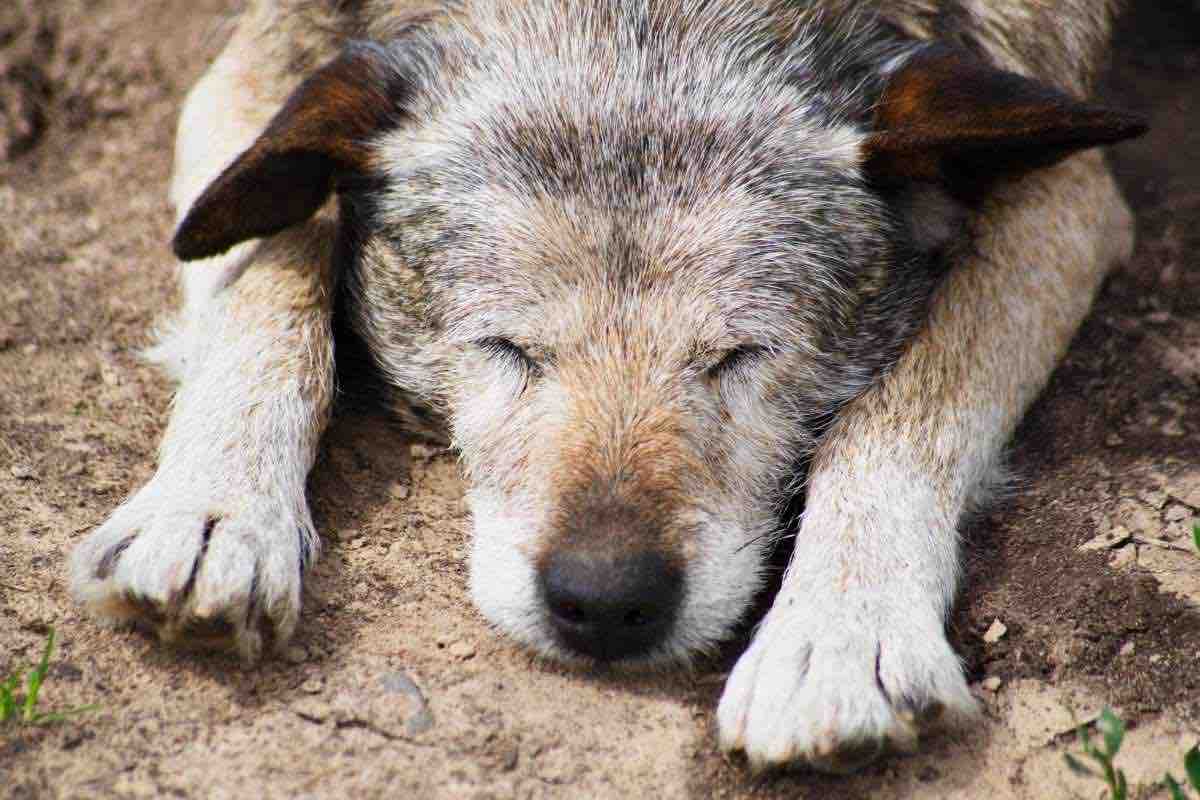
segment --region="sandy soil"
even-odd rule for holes
[[[286,657],[248,672],[226,657],[175,654],[134,633],[103,630],[81,617],[64,590],[64,558],[70,547],[150,474],[169,399],[169,384],[136,356],[173,291],[165,197],[174,121],[182,94],[218,49],[232,0],[13,0],[0,6],[0,676],[34,661],[50,625],[62,640],[44,697],[49,708],[98,703],[99,709],[61,725],[0,728],[0,797],[276,796],[365,797],[1098,797],[1099,787],[1070,776],[1060,754],[1076,746],[1072,725],[1111,703],[1133,724],[1123,761],[1141,796],[1200,734],[1200,564],[1185,538],[1200,508],[1200,140],[1200,6],[1190,1],[1145,3],[1123,27],[1107,96],[1151,115],[1153,133],[1114,152],[1112,161],[1139,216],[1141,240],[1134,260],[1112,277],[1073,349],[1016,438],[1012,458],[1021,481],[1009,496],[965,530],[968,578],[951,630],[989,713],[980,729],[931,739],[919,756],[885,762],[854,778],[834,780],[801,773],[755,779],[714,746],[713,713],[724,675],[740,647],[696,671],[636,679],[577,673],[542,664],[489,630],[469,604],[465,588],[464,513],[453,458],[406,439],[381,417],[344,413],[324,449],[310,489],[326,551],[308,586],[302,630]],[[997,641],[984,639],[996,619],[1007,629]]]

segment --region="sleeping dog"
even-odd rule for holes
[[[75,597],[100,619],[149,625],[166,641],[237,649],[248,661],[287,642],[298,622],[303,576],[319,550],[304,491],[334,395],[334,316],[396,391],[394,409],[413,428],[458,449],[473,523],[470,592],[495,627],[554,659],[622,664],[685,662],[731,635],[761,587],[785,506],[801,492],[807,500],[781,590],[728,680],[716,717],[723,746],[744,750],[755,767],[804,762],[826,770],[850,770],[889,748],[910,749],[927,723],[970,716],[976,707],[943,629],[958,577],[956,525],[992,483],[1000,450],[1074,334],[1107,270],[1131,252],[1132,222],[1096,147],[1140,133],[1139,118],[1082,100],[1103,57],[1115,2],[999,0],[589,0],[251,0],[225,49],[188,96],[179,125],[173,191],[185,302],[153,353],[180,382],[154,477],[74,550],[70,570]]]

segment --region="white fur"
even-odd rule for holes
[[[127,603],[127,599],[162,609],[167,616],[158,634],[166,641],[188,644],[190,624],[223,621],[232,626],[232,644],[248,662],[259,658],[263,645],[258,616],[270,618],[277,642],[287,642],[299,618],[301,581],[298,566],[300,537],[315,535],[306,510],[278,506],[273,498],[239,495],[239,510],[229,514],[230,500],[205,497],[205,487],[191,482],[173,483],[171,476],[159,475],[113,513],[109,520],[73,551],[70,568],[72,589],[77,600],[100,619],[115,622],[138,622],[145,610]],[[119,545],[129,539],[109,578],[97,579],[95,567]]]
[[[189,625],[222,619],[232,627],[232,645],[249,661],[260,656],[263,624],[270,624],[277,644],[287,643],[299,617],[302,554],[315,559],[318,542],[304,496],[306,475],[314,460],[319,412],[302,389],[311,376],[296,374],[274,383],[267,374],[275,363],[292,361],[295,340],[282,341],[275,332],[288,329],[290,318],[271,319],[269,309],[249,327],[234,312],[236,278],[251,264],[259,245],[250,241],[219,257],[183,266],[181,276],[185,294],[183,308],[146,355],[163,364],[180,383],[154,477],[72,552],[70,572],[73,595],[96,617],[115,622],[136,622],[150,605],[164,618],[158,632],[164,639],[187,642]],[[244,96],[231,47],[188,95],[178,129],[176,167],[171,194],[180,217],[217,173],[256,137],[270,112]],[[97,574],[106,560],[111,568],[106,578]],[[322,348],[323,342],[301,343],[301,347]]]
[[[717,712],[721,743],[728,749],[743,749],[756,767],[802,760],[827,769],[852,769],[887,746],[910,751],[915,745],[926,701],[955,717],[969,716],[976,710],[958,660],[944,637],[943,626],[957,580],[957,515],[909,463],[839,463],[813,476],[806,512],[796,538],[796,548],[782,588],[747,652],[740,658],[727,683]]]

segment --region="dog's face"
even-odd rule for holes
[[[787,4],[709,4],[669,0],[560,7],[547,3],[493,4],[383,46],[358,46],[303,85],[259,141],[198,200],[175,241],[182,258],[204,255],[307,217],[338,180],[348,249],[345,277],[356,327],[386,374],[445,413],[465,468],[475,527],[470,585],[488,619],[548,655],[626,662],[684,659],[721,641],[739,621],[762,582],[765,557],[803,463],[832,414],[890,364],[917,321],[933,280],[928,257],[953,236],[959,209],[943,188],[982,143],[1021,162],[1046,93],[936,52],[897,71],[912,49],[865,23],[830,27]],[[977,102],[994,88],[1001,101],[978,119],[964,117],[955,102]]]
[[[661,70],[649,55],[630,68],[620,34],[587,37],[560,22],[555,32],[523,31],[523,37],[582,41],[578,50],[546,54],[533,69],[519,62],[535,42],[497,44],[496,26],[464,52],[438,54],[435,88],[418,87],[408,105],[414,120],[376,140],[372,156],[379,178],[348,201],[361,246],[353,276],[360,329],[390,374],[411,372],[411,347],[394,341],[396,300],[417,284],[430,349],[443,355],[435,370],[436,388],[465,468],[474,529],[471,581],[474,600],[490,620],[546,653],[610,660],[682,659],[727,637],[761,584],[765,558],[802,461],[831,412],[863,387],[893,353],[917,308],[918,268],[906,263],[893,216],[862,178],[863,133],[821,108],[830,100],[771,60],[737,62],[745,53],[712,46],[715,30],[646,36],[673,55],[696,52],[696,59]]]

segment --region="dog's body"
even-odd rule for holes
[[[401,396],[400,415],[461,450],[474,522],[471,593],[489,620],[548,655],[619,662],[681,660],[728,637],[758,591],[781,512],[807,466],[807,502],[783,588],[729,681],[718,713],[721,740],[763,766],[801,759],[832,769],[851,767],[887,746],[910,747],[922,722],[942,711],[968,716],[975,706],[942,628],[957,584],[956,524],[993,477],[999,451],[1081,321],[1107,268],[1130,253],[1132,220],[1097,153],[1066,154],[1137,132],[1137,122],[995,70],[996,66],[1084,94],[1101,60],[1113,9],[1108,3],[927,0],[702,3],[683,0],[472,2],[257,0],[245,12],[229,45],[191,93],[181,119],[172,198],[182,219],[175,250],[186,260],[184,310],[155,352],[181,382],[155,477],[74,553],[74,592],[102,618],[149,622],[167,639],[236,646],[249,658],[289,637],[298,619],[301,578],[317,547],[303,491],[334,395],[333,317],[339,313]],[[953,104],[963,81],[996,113],[971,116]]]

